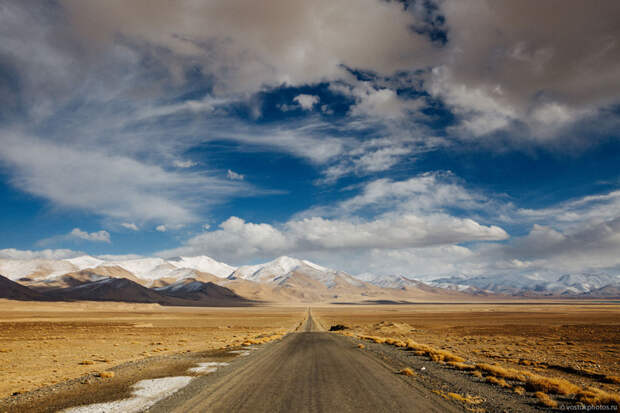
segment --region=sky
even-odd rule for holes
[[[615,0],[484,1],[277,0],[266,2],[243,0],[133,0],[88,0],[0,1],[0,258],[67,258],[85,254],[109,257],[203,255],[234,265],[263,262],[286,254],[352,273],[399,274],[426,279],[456,275],[555,277],[567,273],[620,273],[620,19],[620,3]]]

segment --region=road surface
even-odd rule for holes
[[[322,331],[309,312],[307,320],[299,331],[288,335],[280,342],[269,345],[253,353],[244,361],[218,377],[190,387],[153,408],[152,412],[292,412],[296,413],[307,412],[448,412],[461,410],[420,386],[416,386],[415,379],[399,375],[375,356],[359,348],[348,339],[339,335]]]

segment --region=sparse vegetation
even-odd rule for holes
[[[501,378],[497,378],[493,376],[488,376],[485,378],[487,382],[497,385],[504,388],[509,388],[512,386],[503,379]]]
[[[548,407],[554,408],[558,406],[558,403],[554,400],[549,397],[546,393],[539,391],[535,393],[535,397],[538,399],[538,403],[541,405]]]
[[[113,378],[115,375],[115,373],[111,371],[105,371],[98,373],[98,375],[101,378]]]
[[[509,326],[497,325],[468,327],[457,329],[441,330],[434,323],[447,317],[445,312],[432,319],[426,313],[417,316],[415,312],[395,316],[393,308],[379,315],[374,309],[372,316],[356,314],[340,318],[350,326],[355,337],[376,343],[402,347],[409,351],[455,369],[464,371],[491,384],[512,390],[516,395],[524,395],[527,391],[544,393],[554,402],[550,395],[559,395],[589,405],[618,403],[620,397],[611,386],[600,388],[598,384],[619,384],[620,377],[617,373],[619,363],[612,357],[619,353],[617,343],[620,338],[619,329],[610,329],[608,325],[617,325],[616,306],[611,305],[609,313],[604,306],[600,312],[593,313],[591,306],[584,313],[573,307],[561,307],[566,313],[554,312],[553,317],[529,311],[501,313],[516,320],[527,319],[529,324],[521,328],[518,323]],[[472,323],[472,313],[458,313],[463,323]],[[562,317],[572,317],[578,320],[573,324],[559,324]],[[549,338],[559,334],[575,337],[570,341]],[[488,312],[479,313],[486,323],[496,315]],[[389,321],[370,321],[380,317],[395,317]],[[404,321],[414,318],[422,327]],[[597,342],[590,341],[596,331]],[[606,363],[601,362],[606,355],[610,355]],[[579,377],[579,382],[574,382],[571,377]],[[360,323],[361,319],[368,320],[365,325]],[[587,328],[583,323],[584,318],[588,320]],[[584,353],[592,355],[584,359]],[[605,325],[600,317],[607,320]],[[430,342],[420,341],[420,337]]]
[[[457,393],[451,392],[446,392],[439,390],[433,390],[433,393],[437,394],[446,399],[451,399],[467,404],[474,404],[474,405],[483,403],[484,399],[482,397],[469,395],[470,394],[462,395]]]
[[[407,367],[402,369],[398,372],[398,373],[402,375],[411,376],[415,376],[416,374],[411,368]]]
[[[357,347],[360,349],[364,349],[365,348],[364,344],[359,343]]]
[[[330,331],[339,331],[343,330],[348,329],[348,327],[344,325],[340,324],[335,324],[337,325],[332,325],[329,330]]]

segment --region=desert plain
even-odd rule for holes
[[[53,411],[55,407],[73,404],[71,398],[77,395],[75,381],[85,377],[77,389],[117,380],[117,386],[100,392],[96,401],[117,398],[136,380],[173,375],[186,370],[202,358],[226,357],[227,350],[278,339],[298,328],[307,317],[309,308],[300,304],[227,308],[164,307],[156,304],[137,304],[106,302],[45,303],[1,300],[0,308],[0,411],[22,411],[25,405],[37,411]],[[514,380],[515,373],[554,379],[576,386],[584,392],[594,389],[616,398],[620,390],[620,302],[538,301],[529,302],[428,303],[388,305],[362,304],[324,304],[311,306],[312,318],[325,330],[338,324],[346,328],[332,334],[345,334],[358,342],[400,347],[431,359],[447,369],[460,369],[473,380],[504,388],[519,398],[529,385]],[[550,407],[563,396],[553,389],[545,389],[549,399]],[[118,367],[140,362],[129,375]],[[72,382],[73,386],[58,390],[54,386]],[[33,398],[41,388],[53,389]],[[55,398],[61,400],[56,404],[49,402]],[[438,394],[448,394],[437,388]]]

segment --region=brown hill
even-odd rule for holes
[[[13,300],[22,300],[26,301],[39,300],[44,300],[47,298],[40,293],[20,284],[5,277],[0,274],[0,298],[8,299]]]
[[[232,306],[237,304],[248,304],[250,301],[238,295],[230,289],[216,284],[212,282],[203,282],[194,278],[189,278],[167,286],[155,289],[159,293],[168,296],[200,303],[208,303],[212,305]]]

